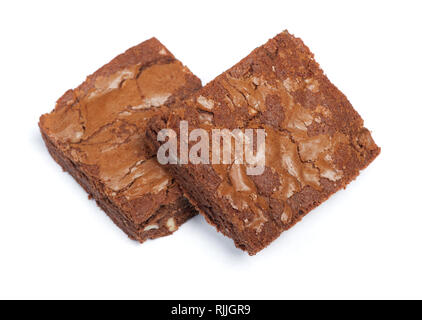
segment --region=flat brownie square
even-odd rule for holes
[[[55,108],[51,113],[41,116],[39,126],[46,145],[51,155],[62,167],[65,171],[69,172],[97,203],[128,236],[141,242],[173,233],[184,222],[195,214],[195,210],[183,196],[181,191],[172,178],[158,164],[154,155],[144,144],[146,125],[150,118],[160,113],[173,103],[186,97],[201,87],[201,82],[156,39],[152,38],[128,50],[90,76],[76,89],[67,91],[58,101]]]
[[[265,130],[265,165],[259,175],[247,175],[247,164],[240,164],[234,161],[235,150],[231,148],[231,162],[220,164],[213,163],[185,164],[178,159],[178,165],[167,164],[168,170],[176,179],[190,200],[212,225],[235,242],[236,246],[252,255],[266,247],[284,231],[292,227],[310,211],[358,176],[359,172],[371,163],[381,150],[373,140],[369,131],[363,127],[363,121],[347,99],[328,79],[315,61],[313,55],[300,39],[296,38],[285,31],[258,48],[233,67],[219,76],[171,111],[169,115],[153,118],[147,134],[156,151],[166,143],[157,141],[157,136],[161,129],[166,128],[180,134],[181,121],[187,121],[190,133],[195,129],[204,129],[210,138],[216,129],[243,129]],[[193,146],[196,139],[191,140],[188,146]],[[254,152],[260,151],[255,143]]]

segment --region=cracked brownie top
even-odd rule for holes
[[[161,108],[187,96],[200,87],[200,81],[185,67],[156,39],[153,38],[129,50],[87,78],[85,82],[75,90],[69,90],[57,103],[53,112],[42,116],[40,120],[40,126],[54,144],[58,145],[63,152],[88,175],[97,179],[103,185],[103,191],[109,198],[114,199],[124,207],[135,223],[140,223],[161,206],[172,202],[182,195],[173,180],[157,163],[154,155],[144,145],[146,123],[151,117],[161,112]]]
[[[191,129],[202,128],[208,131],[218,128],[264,129],[266,134],[265,151],[265,169],[262,175],[246,175],[245,165],[233,163],[205,165],[201,168],[190,165],[186,166],[200,186],[201,174],[206,171],[202,192],[206,194],[203,198],[197,196],[194,200],[207,218],[225,234],[234,238],[237,245],[251,253],[255,253],[264,247],[282,231],[293,225],[303,215],[349,182],[379,154],[379,149],[372,139],[369,131],[363,127],[363,121],[347,99],[328,79],[315,61],[313,55],[300,39],[294,37],[285,31],[255,50],[244,59],[201,89],[185,102],[185,106],[174,110],[165,126],[176,129],[181,119],[188,120]],[[189,187],[180,183],[193,198]],[[178,168],[172,168],[176,176]]]

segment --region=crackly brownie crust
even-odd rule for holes
[[[39,126],[44,140],[49,152],[65,171],[69,172],[116,224],[131,238],[141,242],[173,233],[178,227],[195,214],[195,210],[186,199],[172,177],[167,174],[158,164],[153,153],[144,146],[146,123],[150,118],[167,111],[169,106],[191,94],[201,86],[200,80],[196,77],[184,66],[156,39],[152,38],[128,50],[90,76],[76,89],[67,91],[58,101],[55,108],[51,113],[41,116]]]
[[[255,50],[240,62],[198,91],[167,116],[156,117],[151,122],[147,134],[152,145],[158,150],[157,133],[161,128],[170,128],[178,132],[180,120],[188,120],[190,130],[201,128],[209,131],[218,128],[265,129],[266,134],[265,169],[262,175],[246,176],[244,165],[235,164],[223,165],[167,165],[168,170],[175,178],[191,201],[210,223],[227,236],[232,238],[237,246],[252,255],[263,249],[283,232],[301,220],[303,216],[327,199],[331,195],[351,182],[379,154],[380,149],[373,140],[369,131],[363,127],[363,121],[347,99],[328,79],[315,61],[313,55],[300,39],[294,37],[285,31]]]

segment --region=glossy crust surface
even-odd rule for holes
[[[156,151],[162,145],[157,142],[157,133],[164,128],[171,128],[177,132],[181,120],[188,120],[190,130],[198,128],[205,129],[211,138],[213,129],[264,129],[266,133],[265,154],[265,169],[261,175],[246,175],[246,165],[235,164],[232,150],[231,164],[167,165],[168,170],[176,179],[190,200],[212,225],[235,242],[236,246],[254,255],[299,221],[309,212],[357,177],[360,171],[370,164],[380,152],[380,148],[374,142],[369,131],[363,125],[363,121],[347,99],[327,78],[304,43],[285,31],[258,48],[233,67],[209,83],[184,102],[175,107],[169,115],[155,117],[151,123],[147,134]]]
[[[76,89],[67,91],[58,101],[55,108],[51,113],[41,116],[39,123],[42,136],[51,155],[65,171],[69,172],[120,228],[132,238],[142,242],[146,240],[171,234],[196,212],[186,199],[172,177],[159,166],[154,154],[144,146],[146,124],[152,117],[164,113],[174,103],[185,98],[201,87],[200,80],[196,77],[184,66],[156,39],[152,38],[128,50],[97,71]]]

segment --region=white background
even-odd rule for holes
[[[213,299],[354,298],[422,298],[422,175],[421,171],[422,103],[422,9],[420,1],[210,1],[0,1],[1,136],[0,271],[0,298],[208,298]],[[330,79],[347,95],[382,149],[381,156],[344,191],[339,192],[257,256],[250,257],[234,247],[231,240],[220,235],[199,216],[193,219],[172,236],[138,245],[117,228],[68,174],[64,173],[48,154],[39,134],[37,124],[40,115],[52,110],[56,100],[68,89],[79,85],[86,76],[128,48],[155,36],[206,83],[285,28],[302,38],[311,49]]]

